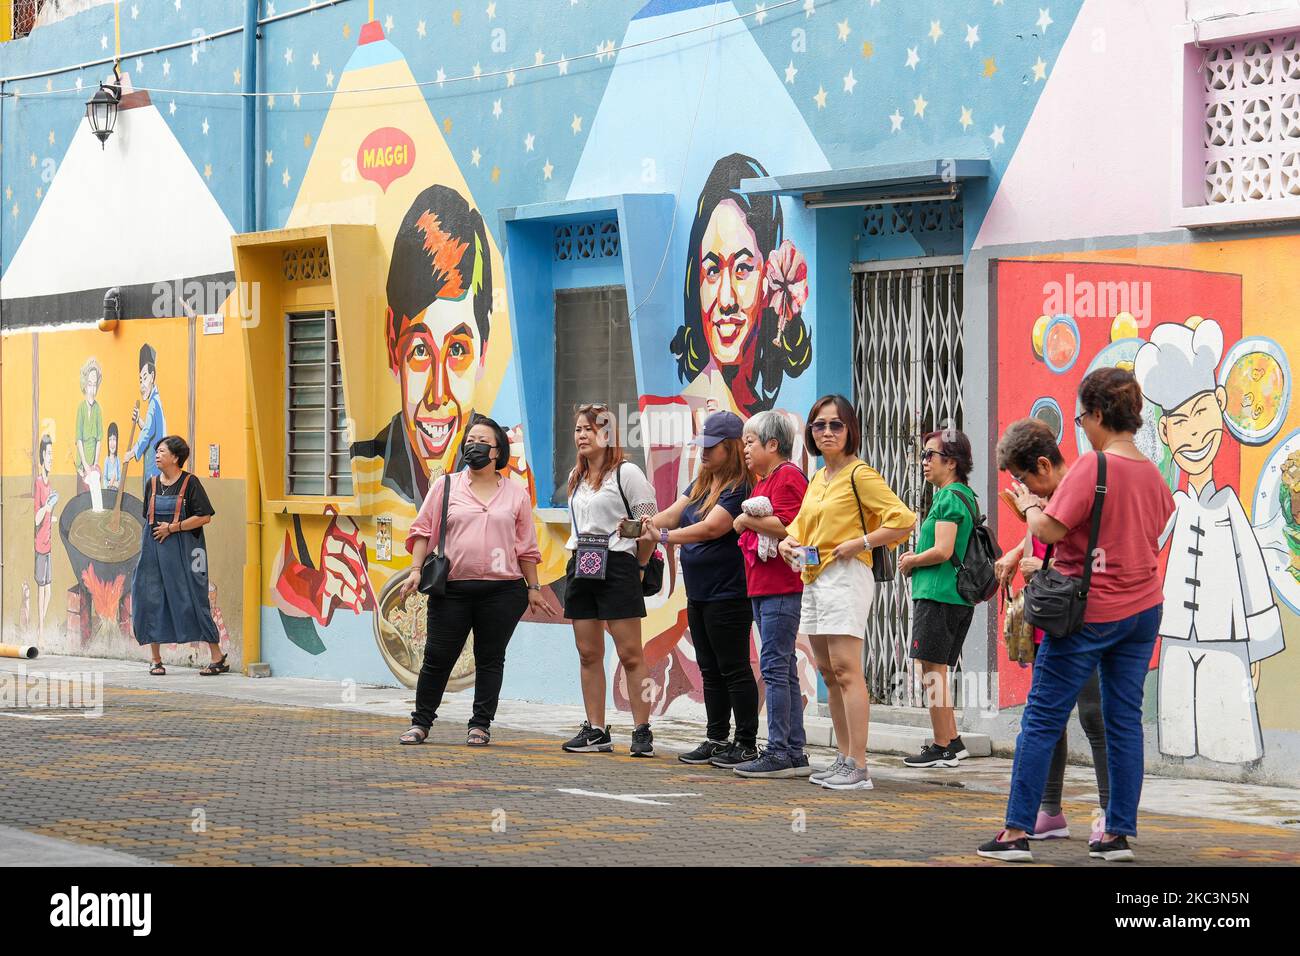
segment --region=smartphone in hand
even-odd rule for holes
[[[1013,494],[1006,489],[999,491],[999,497],[1013,512],[1020,521],[1026,521],[1026,515],[1019,507]]]
[[[619,525],[619,535],[624,538],[639,538],[642,534],[642,523],[638,519],[628,518],[621,521]]]

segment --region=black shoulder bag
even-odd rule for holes
[[[965,495],[953,488],[952,490],[962,501],[971,515],[972,525],[964,555],[959,559],[955,552],[949,558],[956,572],[956,589],[960,597],[973,605],[989,600],[998,593],[998,582],[994,563],[1002,552],[986,523],[985,518]]]
[[[880,545],[872,548],[872,555],[871,568],[874,580],[879,583],[893,581],[896,575],[896,559],[892,550],[888,546]],[[868,534],[862,512],[862,504],[856,488],[855,477],[857,468],[862,466],[861,462],[853,471],[850,476],[850,484],[857,504],[857,508],[864,539]]]
[[[1087,549],[1085,553],[1082,578],[1068,577],[1049,565],[1054,547],[1048,546],[1043,568],[1030,579],[1024,591],[1024,619],[1029,623],[1040,628],[1051,638],[1063,638],[1082,629],[1091,579],[1093,559],[1097,544],[1106,490],[1106,456],[1098,451],[1097,477]]]
[[[421,570],[418,590],[425,595],[441,597],[445,595],[450,566],[450,561],[445,552],[446,536],[452,477],[449,473],[444,480],[444,499],[442,504],[438,546],[436,550],[428,554]]]
[[[643,596],[651,596],[659,593],[662,587],[665,567],[665,562],[657,546],[647,561],[646,565],[641,566]],[[629,519],[636,520],[624,491],[621,481],[621,463],[616,471],[616,482]]]

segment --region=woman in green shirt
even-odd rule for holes
[[[957,665],[975,608],[958,594],[953,556],[963,557],[973,526],[977,506],[975,493],[965,484],[973,463],[970,441],[961,431],[947,429],[926,434],[922,457],[924,477],[935,489],[931,506],[920,528],[916,553],[906,553],[899,558],[899,570],[912,578],[912,640],[909,656],[919,662],[934,738],[919,754],[905,758],[904,764],[913,768],[956,767],[968,754],[957,730],[948,670]]]

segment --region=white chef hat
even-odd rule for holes
[[[1164,323],[1154,328],[1148,342],[1141,346],[1134,361],[1134,374],[1146,398],[1163,409],[1172,410],[1198,394],[1216,389],[1215,371],[1223,355],[1223,335],[1220,325],[1212,319],[1204,319],[1193,329],[1181,323]]]

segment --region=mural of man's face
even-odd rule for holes
[[[149,398],[153,391],[155,380],[155,373],[151,366],[146,366],[139,371],[139,384],[141,397],[146,400]]]
[[[401,387],[405,428],[409,446],[427,474],[432,474],[434,463],[442,463],[445,454],[459,434],[470,412],[475,387],[481,368],[483,345],[474,313],[472,296],[467,295],[459,300],[436,300],[408,325],[398,343],[399,364],[396,371]]]
[[[699,251],[701,316],[710,352],[717,365],[733,365],[741,360],[747,340],[757,332],[764,304],[763,254],[743,212],[734,200],[728,199],[719,204],[712,213],[704,233]]]
[[[1176,464],[1184,472],[1191,476],[1200,475],[1212,468],[1214,460],[1222,443],[1224,427],[1223,411],[1226,406],[1226,392],[1222,386],[1212,391],[1202,392],[1174,409],[1165,411],[1159,423],[1160,438],[1169,448]]]

